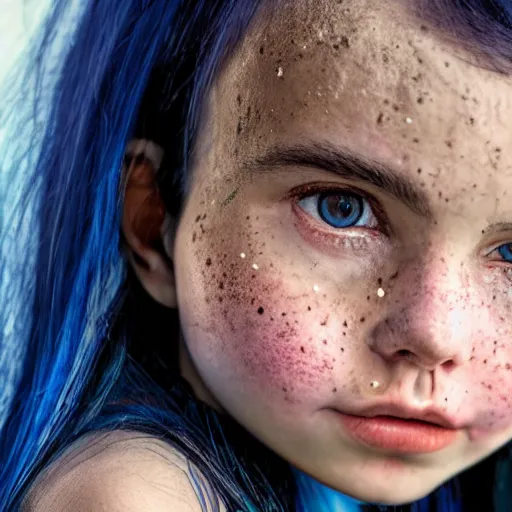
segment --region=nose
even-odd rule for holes
[[[464,286],[464,278],[460,265],[454,265],[449,267],[445,264],[439,265],[424,266],[420,269],[406,271],[399,278],[390,298],[392,302],[384,317],[374,328],[370,335],[369,344],[372,350],[388,361],[407,361],[423,369],[430,371],[440,367],[449,370],[462,365],[470,359],[475,327],[478,322],[478,307],[469,289]]]

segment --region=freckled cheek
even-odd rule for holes
[[[472,311],[478,311],[477,320],[468,317],[468,325],[476,321],[477,328],[468,335],[472,337],[466,376],[465,395],[467,399],[463,407],[467,411],[471,410],[476,436],[486,436],[491,432],[495,432],[512,427],[512,306],[509,293],[510,280],[503,278],[503,270],[490,268],[490,273],[482,283],[483,291],[481,295],[474,293],[474,297],[488,297],[472,305]]]
[[[331,397],[336,390],[335,376],[345,356],[334,317],[326,300],[320,297],[297,278],[287,275],[263,259],[255,270],[249,254],[234,259],[225,258],[223,251],[213,261],[208,260],[207,269],[202,273],[199,296],[203,297],[202,330],[207,331],[215,346],[207,347],[211,358],[215,358],[218,371],[222,372],[223,378],[242,383],[247,394],[267,395],[273,402],[279,397],[280,403],[317,403]]]
[[[327,383],[331,381],[334,361],[325,339],[321,339],[315,313],[308,312],[304,299],[288,294],[279,281],[260,278],[253,281],[253,297],[243,296],[240,301],[228,299],[227,308],[222,312],[226,321],[223,326],[226,355],[240,370],[242,379],[253,382],[258,389],[272,395],[281,394],[284,400],[292,402],[298,401],[302,402],[314,397],[328,388]]]
[[[474,406],[479,412],[478,428],[484,432],[497,431],[507,428],[512,428],[512,343],[509,339],[490,340],[479,349],[474,348],[471,358],[471,367],[472,382],[475,387],[476,393]]]
[[[235,400],[261,398],[268,407],[285,403],[318,406],[350,389],[350,380],[355,377],[351,341],[356,338],[354,328],[362,314],[354,312],[357,307],[352,296],[343,295],[343,305],[339,296],[327,291],[325,277],[317,280],[313,277],[310,263],[302,264],[300,251],[293,262],[290,255],[280,255],[284,244],[273,242],[274,237],[264,221],[248,212],[235,216],[242,219],[240,226],[215,218],[215,225],[200,211],[194,218],[191,229],[186,230],[178,244],[176,267],[180,275],[179,286],[180,315],[189,350],[204,379],[217,393]],[[319,290],[313,285],[318,282]]]
[[[252,382],[256,389],[274,398],[280,395],[284,401],[298,403],[313,401],[326,390],[326,382],[331,381],[332,361],[328,352],[316,346],[315,333],[307,330],[307,326],[299,322],[293,326],[287,325],[282,321],[269,321],[263,320],[259,322],[239,322],[227,349],[229,360],[238,365],[241,373],[240,378],[247,382]]]

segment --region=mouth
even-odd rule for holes
[[[459,430],[448,418],[432,410],[426,411],[416,411],[393,405],[372,408],[355,415],[336,411],[343,429],[351,438],[368,446],[395,453],[404,454],[424,454],[436,452],[448,447],[455,442],[458,436]]]

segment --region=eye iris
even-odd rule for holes
[[[512,263],[512,244],[507,244],[500,246],[498,249],[498,251],[503,258],[508,261]]]
[[[341,228],[350,227],[357,223],[361,218],[363,214],[363,202],[361,198],[353,195],[329,194],[320,196],[318,208],[320,217],[327,223],[335,227]]]

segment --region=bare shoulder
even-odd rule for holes
[[[200,504],[190,478],[190,467],[182,454],[160,439],[136,432],[117,431],[108,433],[96,433],[83,438],[70,447],[48,470],[41,474],[28,495],[22,508],[23,512],[89,512],[100,510],[107,512],[132,512],[153,511],[200,512],[207,510],[223,510],[223,507],[208,506],[204,509]]]

